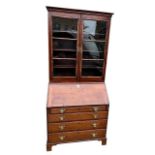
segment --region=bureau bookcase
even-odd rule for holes
[[[105,84],[105,76],[107,60],[108,44],[109,38],[110,24],[112,13],[70,9],[51,7],[47,7],[48,13],[48,32],[49,54],[49,80],[47,104],[47,150],[50,151],[53,145],[63,143],[90,140],[101,140],[102,144],[106,144],[106,134],[109,106],[109,101]]]

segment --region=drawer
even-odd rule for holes
[[[104,118],[106,119],[108,114],[108,111],[101,111],[97,112],[86,112],[76,113],[72,113],[56,114],[48,114],[48,122],[59,122],[74,121],[89,120],[95,119],[99,119]]]
[[[107,119],[101,119],[99,120],[80,121],[69,122],[57,123],[48,123],[48,130],[49,134],[51,131],[52,133],[54,132],[58,132],[73,131],[85,130],[98,129],[106,129],[107,123]]]
[[[66,107],[52,108],[48,108],[48,113],[56,114],[57,113],[66,113],[81,112],[94,112],[108,110],[108,106],[110,105],[100,105],[102,106],[98,105],[96,106],[80,106]]]
[[[88,130],[82,131],[70,132],[66,132],[58,133],[48,134],[48,142],[51,143],[61,143],[65,142],[78,141],[85,140],[100,139],[105,138],[106,130],[104,129],[101,130],[101,129],[97,130]]]

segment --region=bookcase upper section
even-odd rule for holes
[[[60,8],[52,7],[47,7],[48,13],[48,20],[49,54],[49,82],[70,82],[81,81],[100,82],[105,80],[105,74],[107,61],[108,43],[109,39],[110,23],[112,13],[89,11],[69,9]]]

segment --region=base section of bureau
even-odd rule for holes
[[[108,104],[106,105],[99,105],[79,106],[60,107],[54,108],[56,107],[47,108],[47,127],[48,131],[47,136],[47,151],[51,151],[52,150],[52,146],[57,144],[82,141],[98,140],[102,142],[102,146],[106,144],[106,137],[107,123],[108,117],[109,105]]]
[[[55,145],[65,143],[78,142],[82,141],[80,140],[75,140],[77,141],[65,142],[57,143],[53,143],[47,142],[46,149],[48,151],[52,151],[52,147]],[[105,138],[99,138],[101,139],[97,138],[99,139],[93,139],[89,140],[91,139],[87,140],[81,140],[84,141],[91,141],[94,140],[92,141],[97,140],[101,141],[102,146],[103,145],[106,145],[107,141],[107,139]]]

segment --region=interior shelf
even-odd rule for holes
[[[94,33],[94,37],[96,35],[104,35],[106,34],[100,33]],[[86,35],[92,35],[90,33],[84,32],[82,33]]]
[[[102,66],[103,67],[98,66],[88,65],[83,65],[82,69],[83,67],[84,69],[91,68],[96,68],[100,69],[104,67]]]
[[[87,59],[83,58],[82,60],[95,61],[103,61],[105,59],[92,59],[94,58],[90,59]]]
[[[105,40],[95,40],[97,39],[91,40],[85,39],[82,41],[87,42],[105,42]]]
[[[53,51],[61,51],[72,52],[76,52],[76,49],[53,49]]]
[[[78,39],[71,38],[67,38],[57,37],[53,37],[53,39],[57,40],[55,39],[60,40],[69,40],[76,41]]]
[[[76,58],[57,58],[59,57],[55,58],[54,56],[53,60],[76,60]]]
[[[76,66],[72,65],[55,65],[52,67],[57,68],[76,68]]]
[[[102,53],[104,51],[99,51],[91,50],[87,50],[83,49],[83,52],[97,52]]]
[[[53,32],[58,33],[65,33],[63,32],[68,33],[75,33],[76,35],[77,31],[73,30],[66,30],[68,31],[62,30],[53,30]]]

